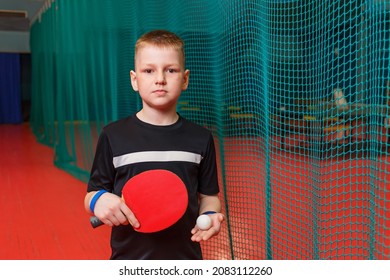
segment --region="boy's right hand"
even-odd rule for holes
[[[97,201],[95,205],[94,211],[94,215],[101,221],[105,224],[111,226],[128,225],[130,223],[134,228],[138,228],[140,226],[138,221],[133,213],[129,207],[127,206],[122,198],[114,194],[106,192]]]

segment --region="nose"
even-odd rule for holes
[[[164,85],[166,84],[165,73],[162,71],[158,71],[160,72],[157,72],[155,84],[158,85]]]

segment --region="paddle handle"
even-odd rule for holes
[[[104,224],[103,222],[99,220],[96,216],[93,216],[90,218],[90,222],[93,228],[96,228]]]

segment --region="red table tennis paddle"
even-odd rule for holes
[[[156,169],[143,172],[129,179],[124,186],[122,192],[122,196],[126,204],[132,211],[140,223],[140,227],[135,229],[136,231],[146,233],[156,232],[169,227],[178,221],[186,211],[188,203],[188,194],[184,182],[174,173],[170,171],[161,169]],[[95,228],[103,224],[97,217],[91,217],[91,225]]]

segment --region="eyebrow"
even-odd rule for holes
[[[172,63],[170,64],[164,65],[164,68],[174,67],[177,68],[181,68],[183,67],[179,64]],[[145,64],[138,65],[142,68],[149,67],[153,67],[157,66],[153,63],[147,63]]]

